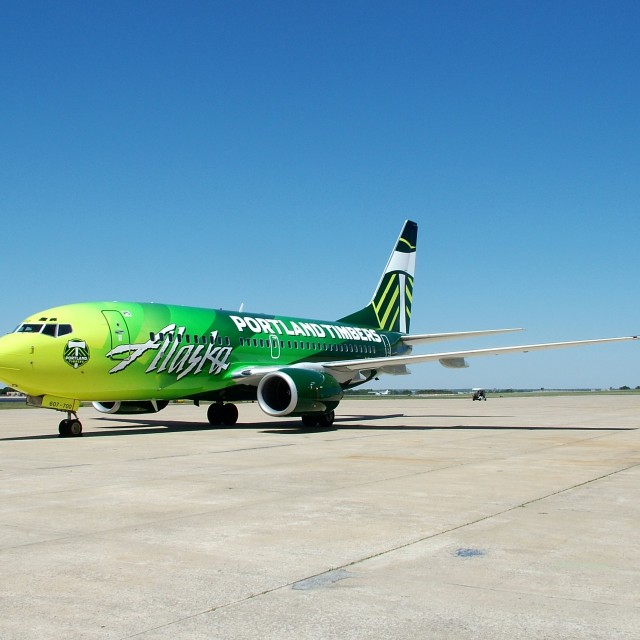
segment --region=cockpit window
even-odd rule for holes
[[[45,324],[42,330],[42,334],[48,335],[54,337],[56,336],[56,333],[57,325],[53,324]]]
[[[25,323],[18,327],[17,332],[26,333],[40,333],[44,325],[40,324]]]
[[[35,323],[25,323],[18,326],[15,332],[22,333],[41,333],[53,337],[60,337],[72,333],[73,330],[71,324],[57,324],[49,323],[45,324]]]

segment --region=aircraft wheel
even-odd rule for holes
[[[236,405],[232,404],[226,404],[222,407],[221,416],[221,421],[223,425],[230,426],[236,424],[238,417],[238,410]]]
[[[67,419],[63,419],[59,424],[59,433],[60,437],[69,437],[71,434],[70,425],[70,421]]]
[[[82,425],[80,421],[76,419],[63,419],[59,424],[59,431],[60,437],[78,437],[82,435]]]
[[[210,424],[214,425],[218,425],[222,424],[222,415],[223,405],[220,403],[214,403],[209,406],[207,412],[207,417]]]
[[[302,422],[304,426],[308,428],[312,428],[317,426],[319,422],[319,416],[311,414],[307,414],[302,416]]]
[[[82,425],[80,421],[76,419],[68,420],[69,426],[69,435],[73,437],[80,437],[82,434]]]
[[[330,411],[330,412],[323,414],[319,417],[318,422],[319,426],[323,428],[328,428],[332,426],[335,418],[335,411]]]

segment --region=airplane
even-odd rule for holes
[[[368,306],[337,320],[331,321],[141,302],[97,302],[77,303],[51,308],[28,317],[11,333],[0,338],[0,379],[27,396],[28,404],[67,413],[57,429],[62,437],[83,435],[78,413],[81,402],[91,401],[97,410],[109,414],[155,413],[175,400],[210,401],[206,416],[212,425],[231,426],[239,420],[236,402],[257,401],[263,412],[272,417],[301,417],[305,427],[330,428],[345,390],[364,384],[382,374],[406,375],[408,365],[437,360],[447,368],[467,367],[467,358],[639,339],[635,336],[422,354],[412,354],[414,345],[519,331],[519,328],[428,334],[410,334],[418,224],[407,219]]]

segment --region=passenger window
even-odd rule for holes
[[[230,346],[231,345],[231,341],[229,336],[225,337],[225,342],[226,346]]]

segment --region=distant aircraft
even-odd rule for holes
[[[385,396],[390,394],[390,390],[388,389],[381,391],[370,391],[369,394],[372,394],[378,396]]]
[[[369,305],[336,321],[330,321],[139,302],[94,302],[65,305],[39,312],[24,320],[14,332],[0,338],[0,379],[27,395],[30,404],[60,411],[68,416],[59,423],[60,436],[81,436],[82,426],[77,415],[81,401],[91,401],[100,412],[119,414],[157,412],[173,400],[212,401],[206,416],[213,425],[235,425],[239,415],[234,402],[257,400],[261,409],[272,417],[300,416],[305,426],[331,427],[344,391],[367,382],[381,374],[407,374],[407,365],[436,360],[448,368],[467,367],[466,358],[637,339],[637,336],[414,355],[410,353],[416,344],[518,331],[511,329],[409,335],[417,239],[417,223],[406,221]]]

